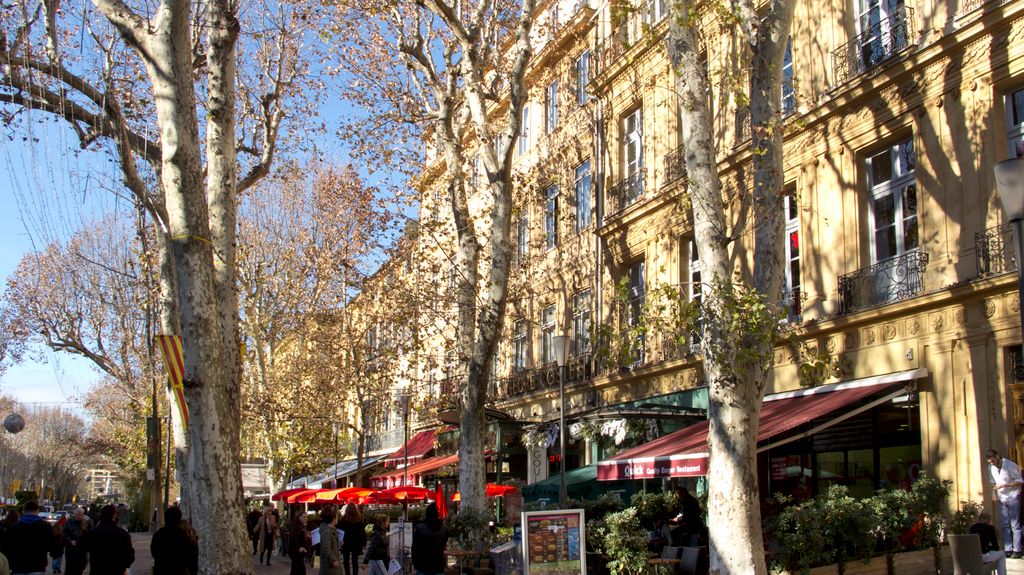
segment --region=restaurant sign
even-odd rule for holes
[[[695,477],[707,475],[708,459],[708,453],[686,454],[663,457],[643,458],[620,460],[612,460],[600,462],[597,469],[597,479],[605,481],[612,480],[647,479],[675,477]]]

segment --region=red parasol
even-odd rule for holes
[[[494,484],[486,484],[486,497],[499,497],[518,492],[517,488],[513,486]],[[461,501],[461,494],[457,492],[452,496],[452,501]]]
[[[437,482],[435,497],[435,501],[437,505],[439,516],[442,520],[448,517],[447,499],[444,493],[441,482]]]
[[[404,486],[402,487],[396,487],[380,491],[367,497],[367,502],[385,504],[390,504],[422,501],[431,498],[435,495],[434,492],[426,488],[414,486]]]
[[[295,493],[288,496],[284,499],[287,503],[311,503],[316,501],[317,494],[324,491],[323,489],[308,489],[301,492]]]
[[[303,492],[311,490],[305,487],[301,487],[299,488],[293,488],[284,490],[274,494],[271,496],[271,500],[278,501],[284,500],[289,496]]]
[[[316,494],[316,501],[336,503],[348,503],[359,500],[373,494],[377,493],[377,490],[363,487],[348,487],[346,488],[325,490]]]

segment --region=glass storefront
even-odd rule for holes
[[[845,485],[854,497],[869,497],[879,489],[907,487],[919,476],[922,458],[918,407],[913,398],[902,397],[835,424],[814,435],[771,450],[767,458],[768,471],[761,476],[769,478],[769,494],[783,493],[799,501],[825,491],[832,485]],[[804,429],[812,428],[837,415],[833,415],[807,424]]]

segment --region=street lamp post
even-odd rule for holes
[[[408,465],[408,452],[409,430],[409,417],[410,397],[408,393],[403,393],[399,397],[399,404],[402,411],[404,436],[403,441],[403,486],[408,486],[408,475],[407,471]]]
[[[564,387],[565,380],[564,371],[566,366],[570,339],[568,335],[559,335],[552,338],[553,351],[558,369],[559,391],[559,464],[559,507],[564,510],[567,506],[565,458],[566,442],[565,413],[566,409]]]
[[[998,193],[1004,210],[1009,220],[1013,224],[1016,249],[1016,261],[1019,298],[1024,300],[1024,225],[1024,165],[1024,157],[1006,159],[995,164],[994,170]],[[1022,334],[1022,360],[1024,360],[1024,302],[1019,306]]]

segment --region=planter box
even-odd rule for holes
[[[893,556],[893,568],[892,575],[908,575],[935,573],[934,551],[929,548],[912,551],[898,553]],[[845,564],[844,575],[890,575],[885,556],[875,556],[866,564],[860,561]],[[952,573],[952,562],[950,550],[947,544],[939,548],[941,573],[946,574]],[[840,575],[837,565],[829,565],[810,569],[810,575]],[[800,574],[783,571],[775,575],[798,575]]]

